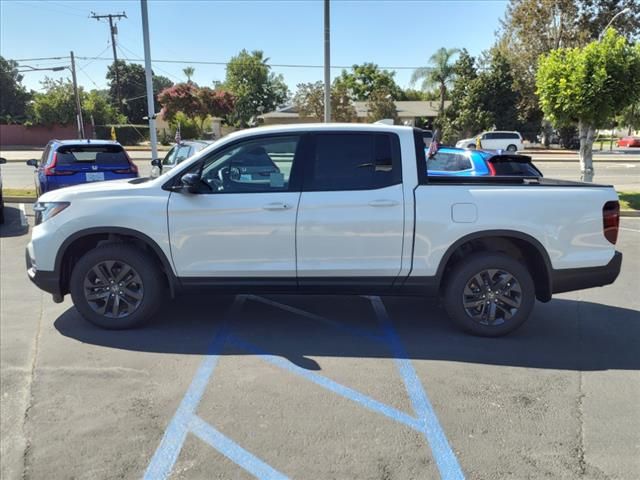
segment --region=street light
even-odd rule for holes
[[[628,6],[621,10],[621,11],[614,15],[598,36],[598,40],[602,40],[601,39],[603,35],[609,27],[615,20],[618,17],[626,13],[628,13],[632,10]]]
[[[71,50],[70,57],[71,65],[54,67],[38,68],[27,65],[20,65],[20,68],[27,68],[27,70],[18,70],[19,73],[23,73],[35,71],[53,71],[55,72],[67,69],[71,72],[72,76],[74,93],[77,113],[77,124],[79,137],[85,139],[84,122],[82,115],[81,105],[77,83],[77,79],[76,75],[74,54]]]

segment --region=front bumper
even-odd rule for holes
[[[620,273],[622,260],[622,253],[616,251],[613,258],[607,265],[600,267],[594,267],[553,270],[551,275],[552,277],[552,293],[559,293],[584,289],[612,284],[616,279]]]
[[[60,277],[57,271],[42,271],[38,270],[31,257],[28,248],[25,253],[26,261],[27,274],[29,278],[37,287],[46,292],[50,293],[56,297],[62,297],[60,285]]]

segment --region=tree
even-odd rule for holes
[[[629,40],[637,38],[640,31],[640,3],[633,0],[510,0],[502,26],[499,39],[493,50],[498,50],[507,60],[512,68],[514,80],[514,89],[521,95],[517,106],[519,121],[523,129],[532,134],[540,130],[542,115],[536,90],[536,74],[538,63],[538,58],[554,49],[583,46],[591,40],[597,39],[602,30],[613,17],[624,8],[629,8],[628,12],[616,18],[615,27]]]
[[[271,67],[267,64],[268,60],[261,51],[254,51],[250,53],[244,49],[236,56],[231,58],[227,66],[224,88],[235,96],[235,107],[228,117],[228,122],[241,127],[247,127],[252,123],[256,123],[257,116],[263,113],[271,111],[277,107],[284,104],[289,97],[289,92],[282,75],[276,75],[270,71]]]
[[[124,123],[126,120],[110,102],[108,91],[102,90],[92,90],[86,94],[81,89],[81,100],[85,123],[89,121],[91,116],[96,125],[102,125]]]
[[[43,125],[75,125],[76,121],[76,106],[73,85],[69,80],[60,79],[56,80],[47,77],[41,83],[45,92],[35,94],[31,108],[31,115],[33,123]]]
[[[121,60],[118,60],[118,69],[120,81],[122,104],[117,106],[117,85],[115,79],[115,63],[109,66],[106,77],[109,83],[109,95],[113,105],[121,111],[127,118],[129,123],[138,124],[145,123],[148,111],[146,92],[146,80],[145,69],[140,65],[132,63],[128,64]],[[167,77],[153,75],[153,80],[154,98],[156,99],[159,92],[173,84]],[[157,102],[154,107],[156,112],[160,110],[160,106]]]
[[[367,104],[368,114],[368,121],[372,123],[384,119],[392,119],[395,125],[398,121],[398,117],[395,103],[390,91],[383,87],[372,91],[369,95]]]
[[[299,84],[293,100],[293,104],[301,117],[310,117],[319,121],[323,119],[324,115],[324,82],[320,82]],[[331,95],[331,113],[332,121],[337,122],[354,122],[357,118],[357,114],[349,93],[344,85],[336,85],[332,88]]]
[[[438,87],[440,95],[440,105],[439,112],[440,116],[444,116],[444,104],[447,93],[447,89],[453,80],[454,74],[452,59],[459,51],[458,49],[447,49],[443,47],[436,51],[429,59],[429,66],[416,69],[412,75],[411,80],[412,85],[421,80],[422,80],[421,88],[425,91],[433,87]]]
[[[609,125],[616,114],[640,99],[640,44],[630,45],[625,38],[609,28],[601,41],[594,41],[581,48],[558,48],[540,59],[537,76],[537,90],[544,113],[556,126],[564,126],[577,123],[580,141],[580,149],[579,154],[582,176],[585,181],[592,181],[594,175],[592,159],[592,149],[596,128]]]
[[[31,97],[31,95],[21,83],[23,76],[18,73],[17,66],[17,62],[10,60],[6,60],[0,55],[0,122],[4,123],[19,122],[24,120],[26,115],[27,104]]]
[[[467,50],[463,49],[453,67],[454,73],[454,79],[451,90],[451,104],[446,111],[444,118],[441,122],[443,141],[450,143],[462,138],[467,138],[483,130],[490,128],[493,123],[493,117],[490,112],[485,110],[482,101],[484,93],[478,80],[478,71],[475,58],[470,55]]]
[[[640,130],[640,101],[631,104],[624,108],[621,113],[618,117],[618,124],[623,127],[628,129],[627,134],[631,135],[633,130]]]
[[[228,92],[221,90],[215,90],[208,87],[199,87],[192,82],[177,84],[164,90],[158,95],[158,99],[163,109],[163,116],[169,121],[173,123],[180,111],[189,119],[195,121],[198,129],[198,136],[202,135],[205,122],[210,116],[219,117],[224,117],[232,111],[234,104],[233,96]]]
[[[187,83],[191,83],[191,78],[194,74],[195,70],[193,67],[189,66],[185,68],[184,67],[183,72],[187,78]]]
[[[334,80],[335,87],[344,89],[349,92],[352,100],[357,101],[367,101],[372,92],[382,90],[387,91],[396,101],[402,97],[402,91],[396,83],[394,79],[395,72],[391,72],[387,70],[381,70],[375,63],[363,63],[362,65],[352,65],[352,71],[342,70],[341,75]]]

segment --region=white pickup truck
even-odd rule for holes
[[[519,177],[428,177],[422,132],[406,126],[309,124],[251,129],[229,135],[158,178],[106,182],[57,190],[41,196],[35,205],[36,221],[26,255],[28,276],[59,303],[69,292],[77,309],[88,321],[106,328],[129,328],[151,318],[166,297],[189,287],[210,287],[212,291],[240,293],[306,293],[440,296],[451,319],[466,330],[479,335],[496,336],[510,332],[527,320],[536,300],[547,302],[554,293],[611,284],[620,272],[622,256],[614,247],[618,235],[619,211],[617,193],[608,186]]]

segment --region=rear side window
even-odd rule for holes
[[[122,147],[117,145],[106,145],[104,146],[63,146],[57,149],[57,165],[90,164],[95,164],[101,166],[129,166],[128,159]]]
[[[439,151],[432,157],[427,159],[427,171],[457,172],[471,169],[472,165],[470,160],[466,154],[458,153],[447,153]]]
[[[334,134],[316,134],[315,139],[315,149],[313,156],[312,169],[309,180],[305,182],[305,190],[325,191],[346,190],[362,190],[382,188],[401,183],[401,169],[399,143],[397,136],[391,134],[377,133],[336,133]]]

